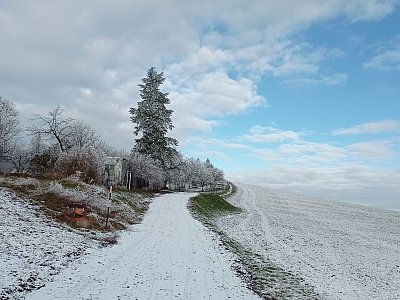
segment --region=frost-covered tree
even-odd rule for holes
[[[150,157],[135,151],[132,151],[127,160],[128,163],[127,168],[131,178],[127,178],[130,182],[129,186],[138,188],[147,187],[155,190],[159,189],[163,187],[165,178],[164,177],[163,172],[158,164]]]
[[[68,142],[67,140],[68,147],[77,147],[94,146],[96,145],[101,141],[95,130],[91,126],[80,120],[73,122],[68,130]]]
[[[209,163],[200,161],[201,160],[197,160],[196,166],[197,168],[197,180],[199,185],[201,186],[203,192],[205,186],[210,185],[213,181],[212,171],[212,167]]]
[[[19,136],[21,132],[20,126],[18,118],[18,114],[15,105],[9,100],[5,99],[0,96],[0,161],[7,161],[15,150],[18,148],[18,144]]]
[[[42,137],[42,134],[40,133],[36,133],[31,136],[30,147],[30,151],[31,149],[32,156],[41,154],[46,147],[46,146]]]
[[[59,157],[55,164],[55,171],[63,177],[66,177],[74,175],[78,175],[81,180],[87,183],[101,183],[104,160],[105,157],[103,152],[97,148],[92,146],[82,146],[84,147],[75,146],[67,152],[62,152]]]
[[[187,184],[189,189],[190,188],[193,187],[192,186],[197,184],[197,172],[196,161],[192,158],[185,162],[185,181]]]
[[[146,77],[142,79],[142,84],[139,84],[140,90],[140,96],[142,100],[137,103],[137,108],[130,108],[131,120],[135,125],[134,130],[134,134],[141,137],[136,140],[135,151],[149,156],[159,163],[160,167],[165,171],[170,168],[171,160],[175,157],[177,152],[175,148],[178,144],[177,140],[167,136],[168,131],[173,130],[173,125],[171,120],[172,110],[165,108],[169,104],[168,93],[160,92],[160,86],[164,81],[163,72],[157,73],[152,66],[148,71]]]
[[[191,159],[185,162],[185,179],[186,183],[190,187],[194,186],[201,187],[202,191],[207,187],[210,189],[215,189],[218,183],[224,182],[224,172],[217,168],[212,165],[209,159],[203,162],[199,159],[195,159],[191,158]]]
[[[178,153],[177,154],[171,162],[171,167],[167,170],[166,175],[167,179],[170,184],[170,188],[177,190],[183,190],[190,185],[188,179],[187,181],[188,175],[188,162],[189,160],[185,158],[182,154]]]

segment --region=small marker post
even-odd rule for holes
[[[106,224],[106,228],[108,228],[108,223],[110,208],[112,200],[111,201],[112,197],[112,186],[110,186],[109,195],[109,200],[107,209]]]

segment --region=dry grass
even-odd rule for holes
[[[61,180],[57,181],[43,178],[40,179],[34,178],[15,176],[0,176],[0,186],[14,190],[18,196],[38,205],[43,212],[50,218],[56,221],[66,224],[75,229],[96,231],[99,232],[112,232],[125,229],[128,225],[140,222],[148,206],[150,199],[136,193],[120,189],[113,193],[113,200],[111,205],[109,204],[108,193],[104,188],[83,183],[73,179],[69,180]],[[83,215],[77,216],[74,211],[75,208],[83,208],[85,213]],[[110,209],[108,217],[108,224],[106,224],[108,205],[110,205]]]

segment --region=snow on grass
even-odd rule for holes
[[[39,180],[34,178],[14,177],[4,177],[0,176],[0,185],[12,189],[24,198],[39,204],[47,215],[60,221],[65,222],[74,226],[88,226],[87,228],[105,231],[124,229],[129,225],[140,221],[148,206],[149,198],[133,192],[122,190],[113,191],[111,204],[108,190],[101,186],[86,184],[74,178],[57,181],[46,179]],[[75,207],[85,208],[86,216],[82,222],[76,220],[74,210]],[[106,227],[106,220],[110,206],[108,225]]]
[[[149,199],[137,194],[127,191],[117,191],[113,194],[108,227],[104,226],[109,202],[108,192],[105,188],[87,184],[71,179],[60,181],[53,181],[46,179],[38,179],[26,177],[0,176],[0,300],[13,299],[24,299],[27,292],[39,288],[89,249],[117,243],[116,230],[125,228],[131,224],[139,222],[148,207]],[[73,207],[85,207],[85,216],[75,218]]]
[[[295,278],[304,279],[307,284],[313,286],[321,299],[400,299],[400,216],[398,212],[336,202],[319,200],[254,186],[240,185],[237,193],[227,199],[230,203],[243,209],[245,213],[226,216],[217,221],[218,229],[252,253],[261,255],[263,262],[271,263]],[[303,299],[292,295],[293,287],[288,286],[282,291],[284,299]],[[268,291],[268,281],[264,287]]]
[[[57,223],[49,219],[40,211],[36,205],[30,204],[20,199],[11,191],[0,188],[0,218],[1,222],[0,239],[0,299],[24,299],[27,292],[42,286],[54,275],[64,268],[78,256],[84,253],[88,247],[97,247],[99,243],[75,232],[62,227]]]
[[[216,221],[219,217],[230,214],[237,214],[243,211],[228,202],[220,196],[213,194],[201,194],[190,201],[189,207],[195,217],[218,233],[223,244],[231,251],[239,257],[236,270],[246,282],[248,286],[264,299],[320,299],[311,286],[307,284],[300,278],[286,271],[278,266],[270,260],[263,257],[248,247],[244,246],[229,236],[217,226]]]

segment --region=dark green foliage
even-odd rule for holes
[[[166,136],[169,130],[173,129],[171,118],[173,111],[165,107],[171,102],[168,98],[168,93],[164,93],[160,91],[160,86],[164,81],[163,73],[156,73],[154,66],[147,71],[147,77],[142,79],[143,84],[139,84],[140,90],[140,94],[142,101],[137,102],[137,108],[130,108],[131,120],[135,125],[134,133],[137,137],[141,133],[141,137],[136,140],[135,150],[140,153],[148,156],[157,161],[164,170],[166,169],[169,161],[175,156],[177,152],[174,147],[178,145],[178,140]]]

